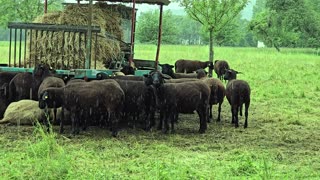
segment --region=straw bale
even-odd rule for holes
[[[79,33],[47,32],[39,33],[36,37],[35,30],[32,33],[32,44],[30,49],[30,44],[27,46],[31,53],[27,56],[32,58],[29,59],[33,65],[40,61],[51,64],[54,68],[63,69],[84,68],[86,53],[85,35],[83,34],[79,37]],[[121,26],[122,18],[127,19],[131,18],[131,9],[123,5],[110,5],[106,3],[97,3],[93,5],[93,11],[92,26],[100,26],[101,30],[97,37],[97,43],[95,43],[95,35],[92,36],[91,67],[92,69],[94,66],[94,60],[97,59],[97,66],[103,63],[107,68],[112,60],[122,58],[123,54],[121,52],[120,42],[117,40],[123,40],[123,31]],[[36,18],[34,22],[46,23],[53,24],[79,25],[86,26],[88,23],[89,8],[87,4],[78,5],[76,4],[66,6],[64,11],[47,14]],[[111,35],[115,38],[106,37],[106,33]],[[28,34],[30,39],[30,31]]]
[[[4,119],[0,120],[0,124],[4,124],[9,123],[15,125],[32,125],[37,121],[42,120],[46,118],[46,116],[43,110],[38,107],[38,101],[30,100],[21,100],[17,102],[12,102],[7,108],[4,114]],[[57,119],[60,118],[61,114],[61,108],[58,108],[57,113]],[[49,119],[53,119],[53,113],[51,112],[49,116]]]

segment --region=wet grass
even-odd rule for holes
[[[252,89],[252,102],[249,111],[249,124],[247,129],[243,129],[244,116],[240,118],[240,128],[236,129],[231,124],[230,108],[226,99],[222,108],[222,123],[210,122],[206,134],[198,134],[199,122],[195,114],[181,116],[175,134],[163,134],[155,130],[147,132],[137,129],[125,129],[121,131],[118,138],[112,138],[109,131],[99,128],[91,127],[86,131],[75,137],[69,136],[70,126],[64,134],[44,133],[40,126],[30,127],[0,125],[0,176],[5,179],[175,179],[320,179],[320,91],[319,78],[320,57],[313,54],[306,54],[301,50],[287,49],[279,54],[273,49],[237,48],[216,48],[215,55],[216,59],[225,59],[229,61],[231,67],[244,73],[237,77],[248,81]],[[206,46],[172,46],[166,45],[161,47],[160,61],[173,64],[175,60],[182,58],[189,59],[201,59],[206,60],[208,53]],[[143,59],[154,59],[156,46],[137,45],[135,57]],[[58,127],[54,127],[54,132],[58,132]],[[214,114],[218,108],[214,105]]]

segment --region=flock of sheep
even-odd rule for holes
[[[110,128],[113,136],[117,136],[119,128],[124,125],[141,123],[144,130],[149,130],[157,124],[157,128],[165,133],[171,130],[173,132],[180,113],[192,113],[196,111],[199,116],[200,124],[199,132],[204,133],[207,128],[207,122],[212,121],[212,106],[218,103],[218,117],[216,121],[220,121],[221,106],[226,95],[231,108],[232,120],[236,127],[239,127],[238,112],[242,115],[242,106],[245,105],[245,120],[244,127],[248,127],[248,110],[250,103],[250,87],[246,81],[236,79],[238,72],[231,69],[226,61],[216,59],[215,63],[190,60],[177,60],[174,66],[167,64],[161,65],[162,71],[155,70],[143,76],[124,75],[108,76],[103,73],[98,73],[96,79],[92,80],[84,79],[62,79],[56,76],[47,64],[40,64],[35,68],[33,73],[22,73],[0,72],[0,119],[0,123],[8,123],[25,122],[18,117],[28,118],[22,115],[26,111],[32,111],[30,119],[37,118],[47,124],[48,122],[47,114],[53,114],[53,123],[59,122],[61,134],[64,130],[64,124],[71,124],[73,134],[79,134],[80,127],[84,130],[91,125],[96,125]],[[208,67],[214,69],[218,78],[209,78],[204,69]],[[28,110],[20,110],[16,108],[30,106]],[[228,81],[226,86],[222,83],[223,78]],[[159,119],[154,115],[159,113]],[[15,115],[13,119],[8,116]]]

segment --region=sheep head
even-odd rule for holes
[[[162,66],[162,72],[161,70],[162,74],[166,74],[172,77],[174,77],[174,71],[173,70],[174,66],[169,64],[160,64],[161,68]]]
[[[237,74],[238,74],[242,73],[232,69],[225,69],[224,79],[226,80],[230,80],[235,79],[237,78]]]
[[[161,86],[162,84],[163,86],[164,80],[165,79],[171,79],[171,77],[165,74],[163,74],[159,71],[152,71],[148,74],[146,74],[144,75],[145,79],[145,81],[144,79],[146,85],[148,86],[149,85],[153,85],[157,88]]]

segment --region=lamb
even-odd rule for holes
[[[232,123],[234,123],[236,128],[239,127],[238,112],[240,107],[240,116],[242,116],[242,107],[244,103],[245,105],[245,119],[244,128],[247,128],[248,124],[247,119],[248,121],[248,111],[250,104],[250,94],[251,92],[249,84],[246,81],[242,80],[237,80],[236,77],[239,72],[236,71],[232,69],[228,69],[230,70],[227,70],[224,76],[224,79],[229,81],[228,82],[226,88],[226,96],[231,107],[232,117]]]
[[[194,110],[196,110],[199,116],[200,121],[200,125],[199,132],[204,133],[207,128],[207,113],[208,105],[209,101],[210,91],[209,87],[204,83],[200,81],[196,81],[179,83],[164,83],[164,77],[162,73],[158,71],[154,71],[144,76],[151,80],[145,81],[147,86],[151,85],[155,93],[156,99],[156,105],[160,110],[160,114],[164,118],[161,118],[158,128],[161,129],[162,127],[162,123],[164,120],[164,127],[163,131],[166,132],[169,130],[168,119],[170,119],[172,132],[174,132],[174,128],[175,116],[179,113],[193,113]]]
[[[111,126],[112,136],[117,136],[118,130],[118,120],[120,116],[120,113],[123,109],[123,104],[125,96],[123,91],[117,82],[113,80],[102,80],[98,81],[92,81],[84,83],[72,83],[60,88],[52,87],[43,90],[40,96],[39,101],[39,106],[42,110],[47,106],[53,106],[54,103],[57,106],[61,106],[69,111],[71,115],[72,119],[72,134],[79,134],[79,128],[80,116],[79,112],[83,111],[86,115],[91,113],[92,109],[97,110],[106,114],[110,117],[112,128]]]
[[[205,61],[205,62],[197,60],[188,60],[180,59],[175,62],[175,72],[178,73],[192,73],[192,72],[197,70],[198,69],[204,69],[208,67],[211,69],[213,69],[213,63],[209,61]]]
[[[230,68],[228,62],[224,60],[216,60],[214,64],[214,70],[217,75],[217,79],[218,78],[221,80],[223,80],[223,76],[228,68],[229,70]]]
[[[209,86],[211,91],[210,95],[209,104],[209,116],[208,121],[209,123],[212,119],[212,106],[216,104],[218,104],[218,114],[217,121],[221,121],[221,116],[220,118],[221,110],[221,106],[224,100],[225,94],[225,88],[223,84],[219,79],[213,78],[208,78],[203,76],[203,74],[206,74],[204,70],[202,69],[198,70],[197,69],[198,78],[202,80],[204,82]]]

